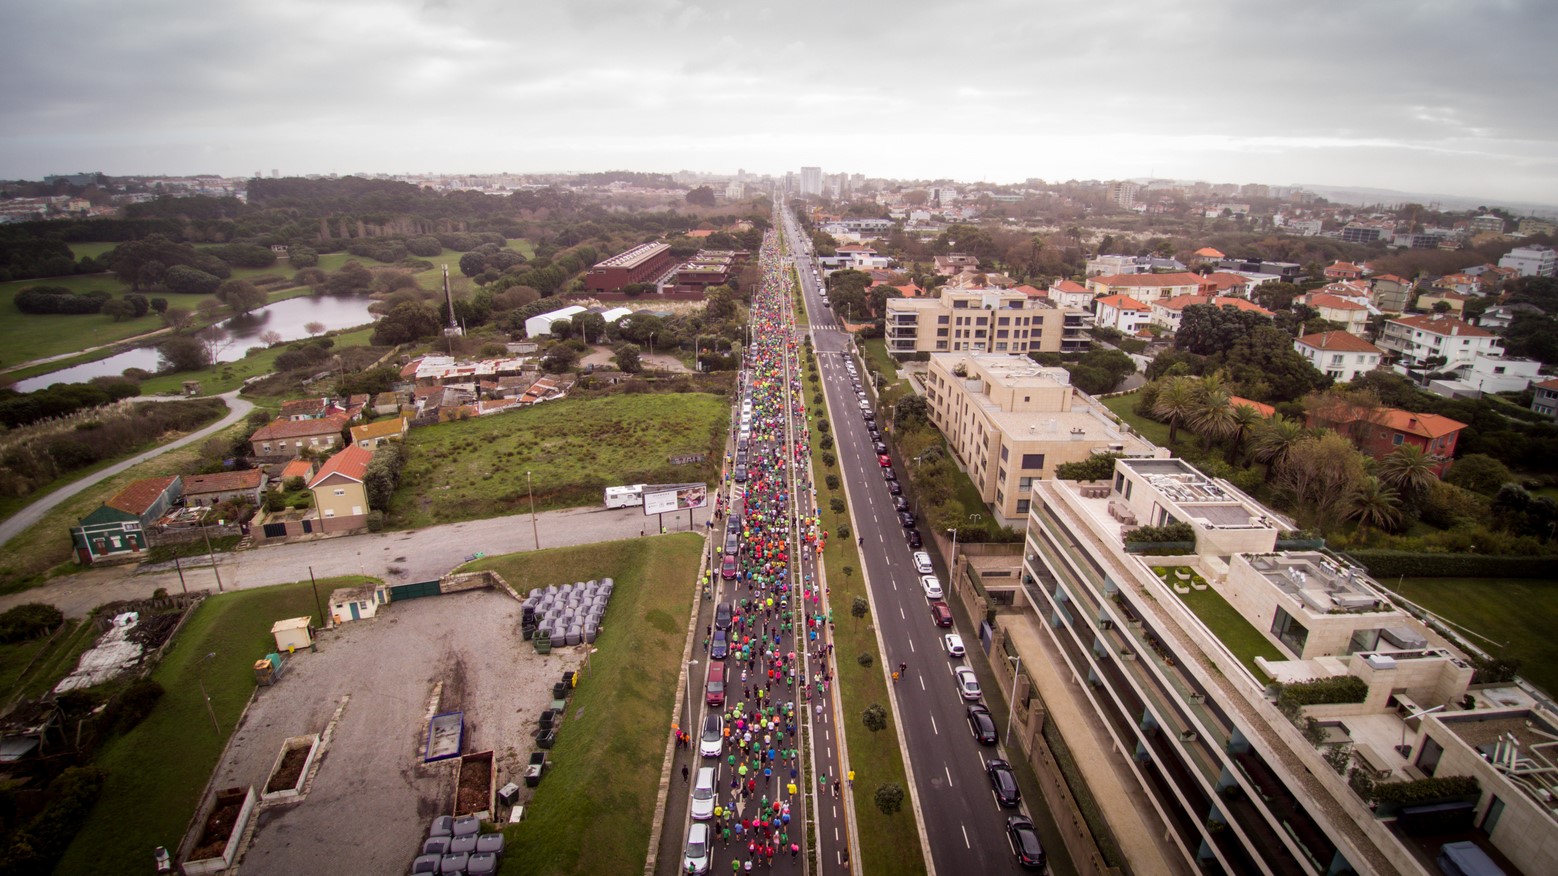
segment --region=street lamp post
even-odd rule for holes
[[[651,356],[655,355],[654,354],[654,340],[657,332],[649,332],[649,351]]]
[[[529,495],[529,502],[532,521],[533,537],[535,544],[535,549],[539,551],[539,542],[537,521],[534,504],[533,489],[532,472],[527,471],[527,491]]]
[[[1405,743],[1406,728],[1406,722],[1414,718],[1420,718],[1428,714],[1439,711],[1447,707],[1444,705],[1439,705],[1431,708],[1413,711],[1409,710],[1409,714],[1402,718],[1401,734],[1400,743],[1397,747],[1397,751],[1403,758],[1407,757],[1411,750]]]
[[[950,584],[956,589],[957,573],[957,568],[956,564],[957,560],[958,532],[958,528],[951,528],[947,531],[950,531],[953,537],[953,547],[951,561],[949,570]]]
[[[217,735],[220,736],[220,727],[209,695],[204,684],[203,677],[204,665],[216,656],[216,652],[208,652],[208,653],[197,665],[197,681],[205,704]]]
[[[688,661],[688,668],[686,686],[686,710],[687,720],[685,726],[690,739],[692,727],[691,724],[691,715],[692,711],[691,702],[691,682],[696,667],[701,662],[696,659],[692,659]]]
[[[219,592],[223,592],[223,587],[210,539],[205,519],[205,515],[202,515],[201,522],[201,533],[204,538],[208,553],[212,566]]]
[[[1017,691],[1017,683],[1021,665],[1021,656],[1008,656],[1007,660],[1015,663],[1011,690],[1009,696],[1009,713],[1005,744],[1009,747],[1011,730],[1015,714],[1015,702]]]

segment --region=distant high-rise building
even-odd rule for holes
[[[800,193],[804,196],[820,196],[822,192],[822,172],[820,167],[801,167],[800,178]]]
[[[1141,191],[1141,186],[1133,182],[1127,181],[1119,181],[1109,183],[1108,194],[1110,200],[1122,207],[1128,209],[1134,208],[1137,194]]]

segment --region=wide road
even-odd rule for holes
[[[904,535],[844,361],[854,340],[840,329],[830,310],[823,305],[812,259],[798,248],[796,257],[832,422],[856,533],[865,539],[862,562],[887,666],[908,665],[906,676],[893,690],[908,749],[907,756],[936,874],[1020,873],[1005,835],[1005,819],[1015,811],[998,807],[984,769],[988,757],[1006,757],[1004,746],[979,746],[969,728],[966,704],[955,687],[951,669],[960,662],[945,655],[942,634],[957,631],[970,648],[980,645],[974,630],[935,627]],[[1025,796],[1021,811],[1032,818],[1041,835],[1052,873],[1075,873],[1054,822],[1036,793]],[[797,242],[807,240],[788,211],[784,213],[789,233]],[[1004,704],[989,703],[998,720],[1004,720]],[[903,478],[906,461],[894,459],[894,466]],[[938,562],[938,576],[945,585],[949,580]],[[878,411],[878,422],[885,422],[888,411]],[[984,678],[984,687],[993,688],[992,680]]]

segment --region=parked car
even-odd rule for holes
[[[897,512],[899,521],[902,527],[907,529],[915,527],[916,519],[912,512],[906,511]]]
[[[895,480],[891,480],[887,485],[889,493],[893,495],[901,495],[902,491],[901,484]]]
[[[729,648],[729,634],[727,630],[715,630],[711,640],[709,655],[712,660],[724,660],[728,656]]]
[[[920,579],[922,589],[927,599],[934,600],[938,600],[943,598],[944,594],[940,583],[936,576],[932,575],[923,575]]]
[[[710,860],[710,849],[709,845],[710,835],[709,826],[700,822],[694,822],[689,830],[682,868],[684,872],[701,874],[709,872]]]
[[[719,757],[722,752],[724,738],[723,733],[723,716],[716,712],[707,714],[704,720],[702,732],[700,738],[700,755],[704,757]]]
[[[923,545],[923,540],[920,533],[917,529],[911,528],[906,530],[906,539],[909,547],[913,549],[920,549]]]
[[[893,498],[893,503],[896,511],[908,511],[910,507],[909,501],[900,495]]]
[[[949,608],[945,602],[939,601],[930,603],[930,609],[933,620],[936,626],[945,628],[953,626],[953,619]]]
[[[1000,759],[990,759],[985,766],[995,796],[999,805],[1006,808],[1015,808],[1021,804],[1021,793],[1014,770],[1007,761]]]
[[[914,565],[917,572],[923,574],[929,574],[934,571],[931,559],[927,551],[915,551],[912,556]]]
[[[896,481],[897,479],[895,470],[889,465],[881,468],[883,475],[885,481]]]
[[[981,705],[972,705],[967,708],[967,719],[974,738],[982,745],[992,746],[996,744],[998,736],[994,722],[987,708]]]
[[[722,560],[721,571],[722,578],[727,581],[735,579],[737,575],[737,562],[736,557],[732,554],[726,554]]]
[[[733,620],[733,605],[729,602],[722,602],[717,605],[713,624],[716,629],[726,630],[731,627]]]
[[[1007,819],[1007,838],[1017,862],[1022,868],[1032,870],[1043,870],[1046,862],[1045,855],[1036,830],[1031,820],[1023,816],[1012,816]]]
[[[875,425],[868,426],[868,433],[873,441],[880,442],[881,438],[881,434],[879,430]]]
[[[948,656],[958,658],[965,655],[965,647],[959,634],[953,633],[948,633],[943,636],[943,643]]]
[[[890,456],[885,453],[880,454],[878,459],[879,465],[883,468],[890,468],[892,465],[892,460]]]
[[[874,449],[879,454],[887,454],[889,450],[886,444],[877,439],[874,443]]]
[[[977,676],[973,670],[965,665],[954,668],[954,676],[959,692],[963,699],[975,702],[981,698],[982,692]]]
[[[712,818],[716,795],[714,767],[699,767],[691,795],[691,817],[696,821],[704,821]]]
[[[725,681],[726,677],[725,668],[722,663],[711,661],[706,678],[706,704],[713,708],[722,708],[725,702]]]

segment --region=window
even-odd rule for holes
[[[1031,486],[1034,478],[1030,477],[1020,477],[1018,481],[1018,488],[1021,494],[1025,495],[1031,492]]]
[[[1020,514],[1028,514],[1031,506],[1031,500],[1027,499],[1019,499],[1016,504],[1016,511]]]
[[[1271,632],[1296,656],[1301,656],[1307,639],[1308,630],[1294,619],[1283,608],[1277,607],[1271,628]]]
[[[1441,757],[1444,751],[1444,747],[1430,736],[1425,736],[1416,764],[1423,772],[1430,777],[1434,775]]]
[[[1392,436],[1392,444],[1398,446],[1402,444],[1404,439],[1402,435],[1398,433]]]
[[[338,496],[344,496],[345,492],[344,488],[337,488],[333,490],[333,495]]]
[[[1021,468],[1025,470],[1043,469],[1044,465],[1045,459],[1045,454],[1023,454],[1021,464]]]
[[[335,515],[334,509],[324,509],[324,518],[333,518]]]
[[[1003,462],[1007,461],[1009,458],[1009,446],[1003,445],[1000,452],[1000,457]]]

